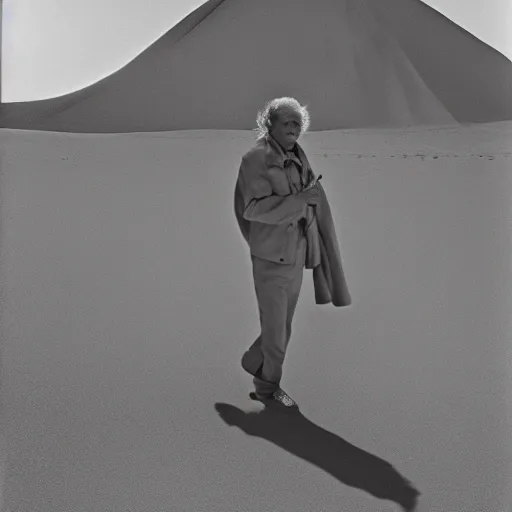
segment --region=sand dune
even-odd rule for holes
[[[274,96],[293,96],[311,106],[313,114],[311,130],[451,124],[458,122],[486,122],[512,119],[512,62],[419,0],[324,0],[313,2],[309,0],[239,0],[233,1],[211,0],[191,14],[121,70],[83,90],[48,100],[2,104],[0,126],[9,128],[92,133],[155,131],[196,129],[253,129],[256,110]]]
[[[258,334],[257,306],[251,279],[249,256],[232,211],[232,195],[240,157],[254,142],[248,131],[194,131],[103,135],[1,130],[0,242],[2,379],[4,510],[20,512],[236,512],[393,512],[411,497],[406,482],[421,493],[418,512],[501,512],[509,509],[512,495],[511,291],[511,122],[475,126],[339,131],[307,134],[302,141],[315,170],[321,172],[336,223],[352,305],[343,309],[315,305],[311,273],[306,272],[284,372],[283,387],[301,404],[301,415],[286,419],[248,399],[251,381],[238,364],[242,353]]]

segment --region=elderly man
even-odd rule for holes
[[[324,208],[327,227],[323,242],[319,236],[315,209],[325,198],[305,155],[297,140],[307,130],[310,120],[308,111],[296,99],[284,97],[271,100],[258,115],[259,138],[255,146],[243,156],[235,189],[235,213],[242,233],[250,248],[254,283],[259,309],[261,333],[242,358],[242,367],[252,376],[255,389],[253,397],[263,401],[272,400],[289,407],[298,405],[280,386],[283,364],[292,329],[292,322],[302,284],[304,267],[315,269],[315,289],[318,303],[338,302],[334,305],[348,305],[350,300],[344,281],[328,204]],[[332,254],[330,262],[321,249]],[[331,266],[338,273],[331,277]],[[326,291],[322,294],[322,282]],[[341,294],[335,295],[340,288]]]

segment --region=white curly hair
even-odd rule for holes
[[[281,108],[290,108],[299,114],[302,120],[300,134],[303,135],[308,129],[310,125],[310,115],[306,105],[301,105],[295,98],[289,97],[280,97],[267,102],[262,110],[258,112],[256,120],[257,126],[254,130],[259,138],[266,136],[270,131],[272,124]]]

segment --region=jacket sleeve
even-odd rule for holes
[[[241,163],[238,180],[241,192],[243,196],[244,206],[243,218],[249,221],[254,221],[262,223],[275,225],[288,223],[298,220],[306,215],[307,202],[300,196],[296,194],[291,194],[287,196],[278,196],[273,193],[272,187],[270,181],[262,172],[262,164],[252,161],[244,156]]]

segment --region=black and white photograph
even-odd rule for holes
[[[0,137],[0,512],[512,512],[512,2],[508,0],[19,0],[1,0]]]

